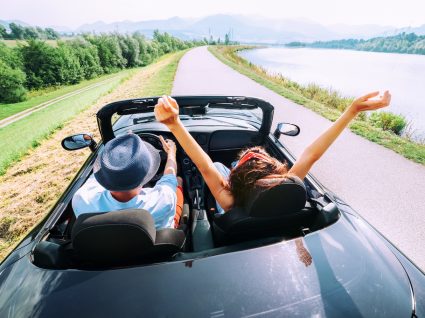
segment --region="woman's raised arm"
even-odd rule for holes
[[[389,92],[385,91],[384,95],[374,99],[380,92],[374,92],[358,98],[354,101],[336,121],[309,146],[305,150],[289,171],[289,174],[295,175],[302,179],[305,177],[315,162],[320,159],[320,158],[341,133],[344,129],[356,116],[360,112],[374,110],[388,106],[392,97]]]
[[[194,163],[202,175],[212,194],[222,208],[226,211],[232,208],[234,202],[232,194],[228,191],[227,181],[216,168],[209,156],[204,151],[186,129],[179,119],[179,107],[176,101],[172,98],[168,96],[164,96],[159,99],[154,111],[157,120],[167,126],[176,138],[181,146]]]

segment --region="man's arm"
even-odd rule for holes
[[[164,170],[164,175],[167,174],[172,174],[177,175],[176,151],[176,147],[175,142],[169,139],[165,140],[161,135],[160,138],[162,145],[164,149],[167,153],[167,161]]]

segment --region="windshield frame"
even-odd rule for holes
[[[173,96],[179,104],[181,114],[194,116],[199,115],[207,115],[207,110],[212,108],[229,109],[251,109],[260,108],[263,114],[259,132],[266,137],[270,132],[273,117],[274,107],[269,103],[257,98],[238,96]],[[125,100],[111,103],[106,105],[97,112],[97,120],[102,139],[105,143],[115,137],[113,129],[112,118],[114,114],[123,115],[127,115],[143,113],[153,113],[154,108],[158,101],[159,97],[148,97],[148,98]]]

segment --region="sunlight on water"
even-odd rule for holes
[[[292,80],[302,84],[315,83],[325,87],[330,87],[338,91],[345,96],[357,96],[371,91],[389,89],[392,94],[392,102],[388,110],[395,113],[404,115],[414,128],[416,137],[425,137],[425,99],[423,95],[425,88],[425,55],[416,55],[338,50],[299,48],[264,48],[254,50],[242,51],[240,55],[255,64],[260,65],[272,73],[279,73]]]

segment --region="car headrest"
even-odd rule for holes
[[[103,213],[87,213],[79,215],[71,232],[72,243],[74,250],[79,257],[85,260],[104,263],[124,262],[139,258],[149,252],[154,245],[156,237],[156,233],[154,221],[150,213],[144,210],[130,209],[126,210],[114,211]]]
[[[306,204],[306,191],[304,183],[298,178],[291,177],[272,187],[267,189],[260,189],[252,193],[250,201],[243,207],[235,207],[223,214],[214,216],[214,231],[215,241],[217,245],[229,244],[274,235],[290,234],[295,228],[297,231],[306,218],[306,214],[302,212]]]
[[[281,183],[263,191],[259,191],[253,198],[246,208],[249,216],[254,217],[264,217],[268,218],[291,214],[299,211],[305,207],[307,197],[305,185],[300,178],[291,176],[287,178]]]

